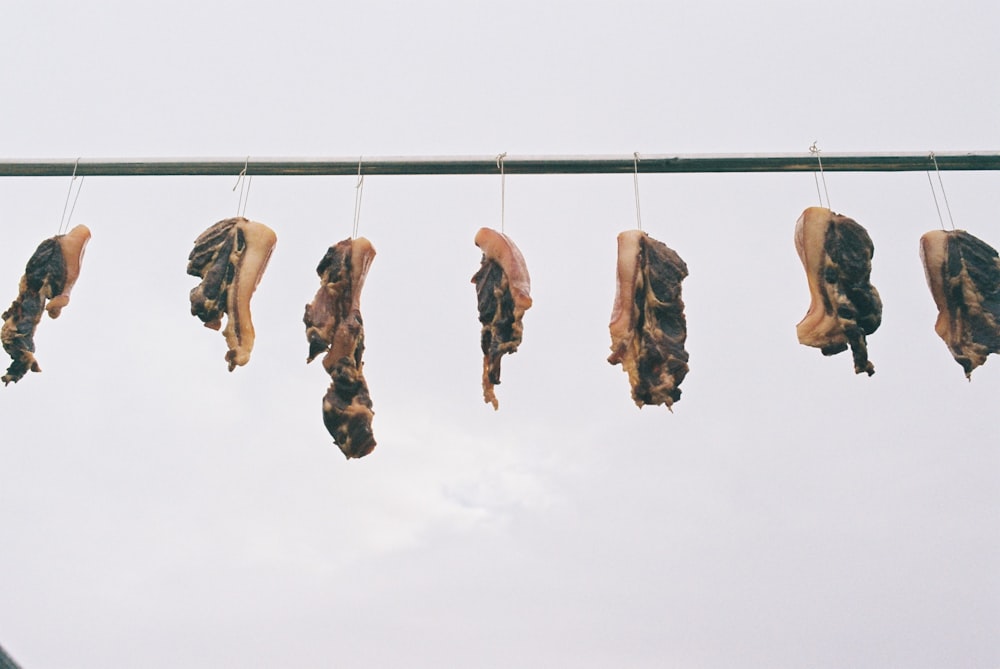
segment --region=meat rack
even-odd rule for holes
[[[485,174],[511,174],[656,173],[811,172],[823,171],[876,172],[947,170],[954,171],[977,171],[1000,170],[1000,152],[977,152],[880,153],[716,154],[643,154],[600,156],[563,156],[417,157],[295,158],[254,157],[236,158],[195,158],[47,159],[0,159],[0,177],[83,176],[284,175],[293,176],[352,175],[462,175]]]

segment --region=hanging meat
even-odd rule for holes
[[[276,234],[266,225],[240,217],[220,221],[207,229],[196,239],[188,260],[187,273],[201,278],[202,282],[190,292],[191,313],[201,319],[206,327],[217,331],[221,326],[222,316],[227,315],[227,322],[223,332],[228,348],[225,358],[230,372],[249,361],[255,338],[250,309],[250,300],[263,274],[276,243]]]
[[[90,230],[85,225],[77,225],[66,234],[55,236],[42,242],[29,259],[19,285],[19,294],[8,309],[0,315],[4,320],[0,333],[3,347],[12,358],[12,362],[2,380],[5,385],[20,380],[28,371],[41,372],[40,366],[34,356],[35,347],[33,337],[44,309],[52,319],[57,318],[70,300],[70,292],[78,279],[86,246],[91,236]]]
[[[375,254],[372,244],[366,238],[347,238],[330,247],[317,267],[321,285],[312,302],[305,307],[304,320],[309,347],[308,362],[325,352],[322,363],[332,382],[323,401],[323,417],[326,428],[347,458],[360,458],[370,453],[376,445],[372,429],[373,410],[368,388],[363,372],[364,333],[360,305],[360,298],[366,276]]]
[[[963,368],[967,378],[971,378],[972,370],[985,363],[989,353],[1000,353],[1000,259],[996,250],[985,242],[963,230],[934,230],[923,235],[920,240],[920,255],[924,266],[926,278],[939,313],[934,328],[947,345],[953,357]]]
[[[688,373],[689,356],[684,347],[686,340],[686,322],[680,284],[688,274],[688,267],[675,251],[639,230],[630,230],[618,234],[617,289],[609,327],[612,344],[608,363],[621,365],[628,375],[633,399],[637,406],[664,404],[669,410],[681,397],[680,385]]]
[[[806,272],[811,302],[806,315],[797,325],[797,337],[801,344],[819,348],[823,355],[830,356],[851,349],[856,373],[874,374],[874,366],[868,359],[866,336],[875,332],[881,323],[882,305],[878,292],[870,282],[871,264],[874,246],[866,230],[854,220],[821,207],[810,207],[805,210],[796,223],[794,238],[796,249]]]
[[[482,382],[484,401],[498,410],[498,401],[494,392],[494,386],[500,384],[501,358],[504,354],[516,352],[522,340],[523,332],[523,315],[532,305],[530,294],[530,277],[522,254],[508,236],[489,228],[480,228],[475,237],[475,243],[483,251],[481,267],[471,279],[476,286],[479,316],[481,324],[481,348],[484,356]]]

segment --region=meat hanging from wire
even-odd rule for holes
[[[795,246],[806,273],[810,297],[810,302],[806,315],[796,326],[797,338],[802,345],[819,348],[823,355],[830,356],[851,349],[856,373],[874,374],[875,367],[868,357],[867,336],[877,331],[882,319],[882,303],[878,292],[870,281],[874,246],[867,231],[854,220],[822,207],[808,207],[797,220],[794,235]]]
[[[484,358],[483,362],[482,383],[484,401],[497,409],[499,405],[494,389],[500,382],[502,356],[516,352],[523,339],[523,315],[533,305],[530,293],[530,279],[524,258],[519,249],[507,235],[492,229],[483,227],[476,233],[475,243],[482,251],[481,267],[471,279],[476,286],[479,319],[481,326],[481,347]]]
[[[609,325],[612,344],[608,363],[621,365],[628,376],[633,400],[638,407],[664,404],[670,411],[681,396],[680,384],[687,376],[689,356],[685,348],[687,330],[680,284],[688,274],[687,265],[674,250],[640,230],[630,230],[618,234],[618,249],[616,295]]]
[[[939,312],[935,324],[935,330],[948,347],[951,354],[969,379],[975,369],[985,363],[989,354],[1000,352],[1000,258],[997,251],[987,243],[963,230],[935,230],[924,234],[920,240],[920,255],[928,285]]]
[[[71,291],[79,277],[86,247],[91,237],[90,229],[84,225],[77,225],[67,233],[47,239],[40,244],[27,262],[24,273],[20,280],[18,294],[8,309],[0,315],[4,320],[0,333],[0,340],[5,350],[12,358],[12,362],[2,380],[5,385],[19,381],[28,371],[42,372],[35,355],[34,335],[44,310],[54,319],[58,318],[63,308],[69,304]]]
[[[255,339],[255,334],[250,307],[251,299],[262,277],[277,241],[275,232],[266,225],[239,216],[222,220],[208,228],[196,240],[188,259],[187,274],[201,278],[202,282],[190,291],[191,313],[202,321],[207,328],[218,330],[222,327],[222,317],[226,316],[226,325],[222,332],[227,344],[226,360],[230,371],[249,362]]]
[[[346,458],[359,458],[369,454],[376,446],[372,426],[374,413],[367,383],[363,374],[364,330],[360,307],[361,294],[368,271],[375,256],[375,249],[366,238],[345,239],[330,247],[315,270],[320,277],[320,286],[312,302],[306,305],[303,320],[309,347],[307,363],[324,353],[322,364],[332,381],[322,403],[324,425]]]

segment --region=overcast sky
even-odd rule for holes
[[[278,245],[251,305],[258,338],[249,365],[227,372],[223,337],[189,314],[187,256],[198,233],[238,210],[235,177],[86,177],[71,224],[87,224],[94,233],[69,307],[37,328],[37,357],[44,371],[0,390],[0,644],[27,669],[133,667],[1000,667],[1000,440],[997,432],[1000,362],[992,359],[968,381],[933,329],[936,313],[918,256],[918,236],[940,225],[925,173],[827,173],[832,208],[865,225],[875,244],[872,279],[884,302],[884,323],[868,340],[875,376],[854,375],[849,354],[827,358],[797,343],[795,329],[810,300],[791,234],[802,209],[819,203],[812,174],[640,175],[643,228],[684,257],[690,371],[674,410],[634,407],[624,371],[607,363],[618,232],[636,226],[632,175],[507,176],[505,229],[528,261],[533,298],[520,351],[504,359],[499,412],[483,403],[474,274],[481,258],[472,240],[479,227],[501,225],[499,176],[369,177],[365,183],[359,230],[377,249],[362,299],[377,449],[365,459],[346,461],[322,425],[321,401],[330,379],[308,355],[301,314],[319,285],[314,269],[328,247],[352,233],[354,177],[260,177],[253,179],[245,215],[276,230]],[[0,158],[375,156],[728,153],[841,152],[994,151],[1000,149],[1000,6],[989,2],[520,2],[6,2],[0,24]],[[0,178],[0,299],[6,308],[33,249],[58,228],[70,178]],[[1000,247],[1000,172],[941,174],[956,225]]]

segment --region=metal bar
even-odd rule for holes
[[[172,158],[21,160],[0,158],[0,177],[71,176],[75,172],[77,176],[164,176],[237,175],[246,168],[247,175],[357,175],[360,168],[363,175],[499,175],[498,157],[486,157],[277,158]],[[689,173],[816,172],[818,168],[816,155],[804,154],[765,154],[639,155],[638,171],[644,173]],[[544,174],[631,173],[635,168],[634,156],[506,156],[503,161],[505,174]],[[825,171],[868,172],[926,171],[934,168],[931,152],[924,153],[878,154],[821,153],[822,166]],[[1000,152],[949,152],[933,154],[939,170],[966,171],[1000,170]]]

